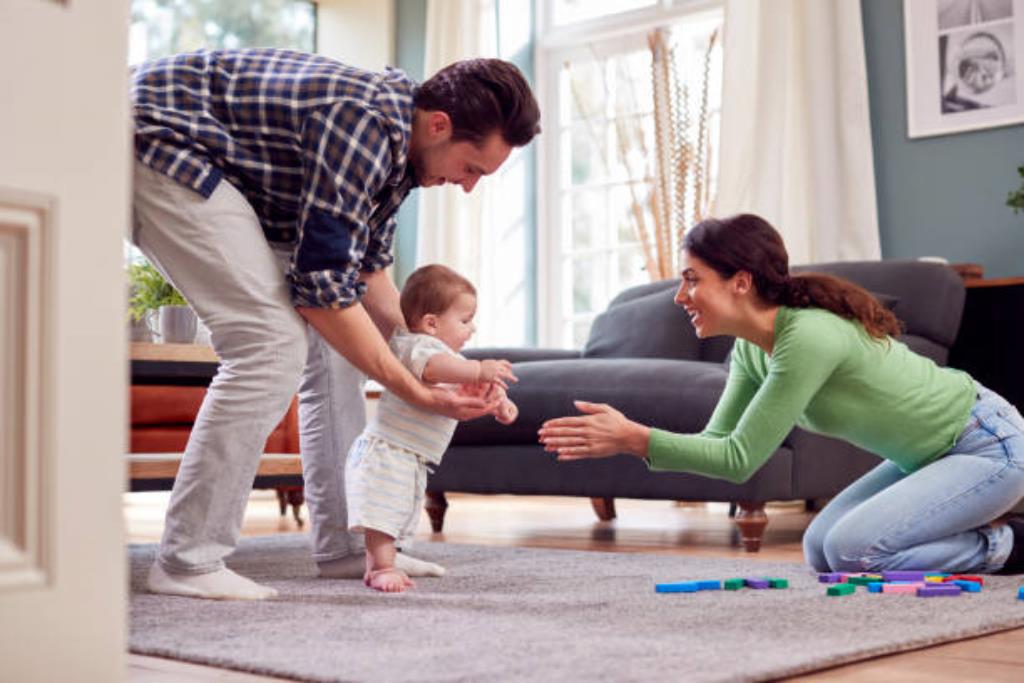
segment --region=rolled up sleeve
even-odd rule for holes
[[[357,281],[362,270],[375,270],[390,264],[390,236],[385,246],[380,238],[372,239],[368,225],[375,205],[374,198],[385,184],[391,169],[391,151],[385,131],[374,113],[339,102],[329,108],[311,113],[303,130],[303,147],[306,152],[298,238],[287,277],[295,306],[326,308],[345,307],[357,302],[365,291],[365,286]]]

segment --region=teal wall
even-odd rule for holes
[[[425,41],[427,0],[395,0],[395,54],[394,65],[402,69],[418,82],[424,80]],[[419,190],[414,190],[400,208],[397,217],[397,227],[395,241],[395,278],[397,284],[400,288],[408,276],[416,268],[417,232],[417,225],[419,198]]]
[[[919,256],[942,256],[953,262],[972,262],[984,265],[986,277],[1024,276],[1024,215],[1016,214],[1005,204],[1008,193],[1021,185],[1015,168],[1024,164],[1024,124],[913,140],[907,138],[903,3],[896,0],[861,0],[868,76],[874,158],[882,254],[884,258],[915,258]]]

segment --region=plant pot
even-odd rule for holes
[[[193,311],[187,306],[160,306],[159,311],[159,331],[160,341],[164,343],[177,343],[192,344],[196,336],[197,319]]]
[[[153,325],[152,324],[154,316],[151,312],[138,321],[134,321],[129,318],[128,324],[130,341],[137,342],[152,342],[154,337]]]

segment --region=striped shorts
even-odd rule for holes
[[[396,539],[409,538],[414,534],[423,505],[427,474],[427,462],[413,451],[398,447],[378,437],[363,434],[358,437],[351,447],[346,463],[345,482],[349,530],[358,534],[370,529],[382,532]]]

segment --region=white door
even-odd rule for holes
[[[126,356],[125,295],[121,243],[127,225],[130,147],[126,83],[128,0],[0,0],[0,681],[118,681],[124,677],[126,590],[121,504],[124,477]]]

